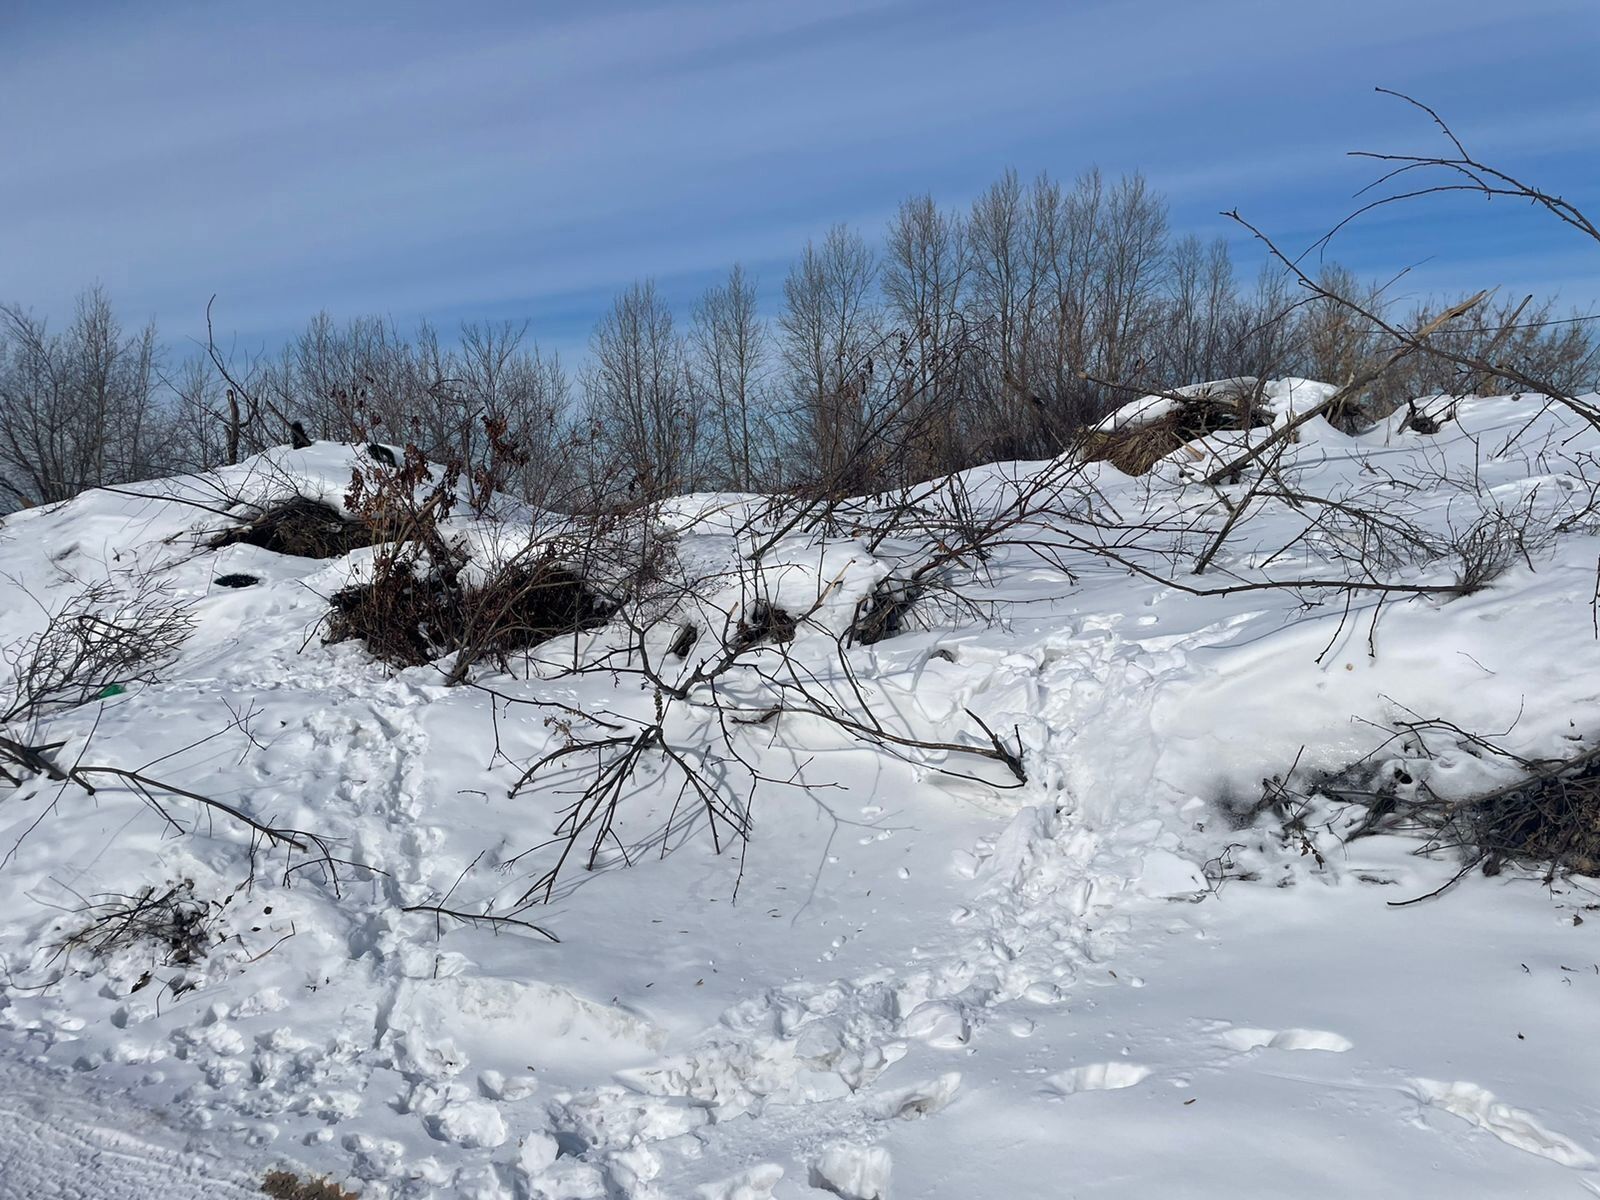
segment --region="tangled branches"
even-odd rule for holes
[[[44,629],[0,650],[0,656],[9,668],[10,684],[0,699],[0,728],[19,721],[29,721],[95,700],[109,689],[150,682],[181,646],[194,626],[190,606],[147,581],[130,597],[109,583],[96,583],[71,596],[47,621]]]
[[[0,651],[11,670],[7,687],[0,694],[0,783],[14,791],[36,784],[57,784],[93,796],[108,788],[121,788],[137,797],[176,833],[190,830],[173,812],[174,801],[196,804],[202,812],[245,830],[254,843],[314,855],[332,873],[337,861],[326,841],[312,833],[263,821],[235,805],[136,768],[88,759],[93,729],[70,762],[59,756],[68,739],[44,740],[29,732],[50,716],[123,693],[129,684],[153,682],[193,628],[191,608],[146,582],[129,598],[108,584],[94,585],[75,595],[48,619],[44,629]],[[0,863],[9,862],[25,839],[55,808],[54,803],[42,810]],[[249,715],[235,713],[228,729],[242,729]],[[198,738],[193,745],[210,741],[213,734]]]
[[[1600,876],[1600,749],[1590,746],[1563,757],[1526,757],[1495,740],[1439,717],[1394,721],[1380,746],[1360,761],[1342,769],[1298,778],[1295,769],[1265,782],[1262,798],[1246,817],[1273,816],[1282,843],[1325,863],[1316,838],[1326,832],[1349,842],[1387,832],[1419,837],[1418,854],[1452,853],[1459,857],[1459,867],[1445,883],[1421,896],[1391,904],[1398,907],[1439,896],[1475,871],[1494,876],[1513,863],[1537,869],[1546,884],[1567,873]]]

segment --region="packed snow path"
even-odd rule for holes
[[[262,1174],[272,1163],[242,1150],[232,1139],[209,1139],[177,1128],[154,1113],[130,1108],[124,1098],[88,1086],[82,1079],[62,1078],[0,1057],[0,1195],[35,1200],[148,1200],[157,1196],[172,1200],[239,1200],[260,1196]]]
[[[724,1014],[724,1028],[701,1046],[623,1077],[623,1083],[578,1095],[564,1106],[562,1132],[604,1167],[611,1190],[649,1197],[653,1180],[696,1181],[709,1190],[769,1187],[782,1163],[803,1162],[808,1149],[820,1156],[809,1172],[827,1185],[835,1168],[859,1181],[844,1189],[869,1197],[886,1184],[887,1154],[874,1149],[889,1123],[933,1115],[956,1100],[973,1040],[1009,1005],[1054,1006],[1065,1001],[1081,968],[1111,954],[1115,900],[1132,881],[1139,865],[1137,837],[1112,847],[1076,823],[1069,774],[1076,731],[1120,731],[1130,753],[1149,738],[1146,693],[1160,678],[1158,662],[1128,663],[1112,638],[1047,648],[1035,671],[1021,676],[1036,717],[1026,740],[1032,762],[1047,765],[1027,806],[999,833],[956,855],[955,872],[972,880],[970,902],[947,913],[949,932],[930,930],[916,958],[856,978],[790,985],[746,1001]],[[728,1161],[765,1158],[736,1184],[716,1177]],[[1192,891],[1205,886],[1197,873],[1179,885]],[[1166,655],[1167,669],[1180,667],[1181,656]]]
[[[189,510],[100,492],[0,527],[0,572],[46,598],[89,576],[150,571],[196,605],[198,628],[165,680],[52,724],[112,761],[152,762],[265,818],[331,835],[352,867],[334,885],[271,866],[241,889],[249,842],[218,822],[178,837],[127,795],[61,796],[40,825],[41,795],[0,806],[5,849],[27,847],[0,875],[1,1031],[0,1195],[120,1196],[247,1193],[269,1166],[333,1175],[364,1196],[774,1200],[895,1197],[1600,1195],[1600,1049],[1591,1033],[1600,991],[1600,915],[1582,881],[1546,890],[1510,872],[1415,909],[1389,907],[1447,881],[1453,864],[1413,858],[1411,842],[1374,838],[1315,863],[1227,820],[1224,805],[1306,752],[1335,767],[1373,749],[1372,721],[1419,711],[1514,735],[1532,753],[1593,735],[1600,662],[1589,605],[1600,538],[1586,528],[1490,590],[1445,604],[1395,603],[1374,626],[1278,593],[1188,599],[1091,563],[1074,579],[1023,561],[996,565],[1000,621],[900,636],[861,651],[860,675],[888,708],[937,731],[959,728],[966,707],[1022,739],[1030,780],[1014,792],[954,779],[824,735],[763,743],[775,774],[801,770],[806,786],[761,792],[746,853],[713,854],[703,835],[628,841],[633,867],[579,877],[536,916],[565,940],[460,927],[404,908],[436,902],[503,907],[528,881],[518,857],[550,835],[550,796],[505,797],[509,767],[547,749],[560,732],[416,670],[390,677],[355,648],[307,641],[329,593],[360,564],[288,560],[244,547],[194,554]],[[1495,503],[1561,495],[1581,473],[1553,455],[1485,455],[1480,448],[1528,419],[1515,400],[1464,405],[1461,436],[1315,433],[1296,449],[1308,473],[1357,479],[1401,461],[1459,458]],[[221,905],[226,938],[201,965],[179,972],[136,954],[60,966],[45,949],[73,929],[84,899],[177,880]],[[349,452],[321,446],[292,459],[297,488],[337,496]],[[1187,503],[1181,484],[1111,480],[1121,505]],[[871,584],[871,557],[848,545],[807,577]],[[669,820],[670,795],[636,797],[641,831]],[[1434,496],[1441,523],[1460,519],[1460,494]],[[236,569],[263,581],[237,592],[212,583]],[[609,691],[567,695],[575,703],[612,703]]]

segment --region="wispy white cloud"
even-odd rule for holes
[[[1515,10],[1483,0],[1352,0],[1335,7],[1266,2],[967,0],[701,0],[689,4],[293,3],[276,5],[42,6],[0,16],[0,295],[63,311],[77,287],[100,279],[130,314],[157,316],[176,336],[191,330],[212,291],[245,334],[267,336],[323,306],[337,313],[519,313],[569,326],[610,289],[639,274],[693,282],[735,258],[774,264],[837,218],[875,222],[914,190],[964,203],[1004,165],[1069,175],[1090,164],[1143,169],[1173,197],[1177,223],[1217,230],[1216,208],[1240,204],[1293,231],[1336,218],[1354,179],[1344,149],[1424,139],[1429,131],[1369,92],[1373,83],[1413,90],[1440,104],[1487,148],[1527,159],[1575,188],[1600,186],[1593,147],[1600,116],[1584,81],[1600,43],[1600,19],[1591,0],[1528,0]],[[1360,252],[1412,251],[1416,225],[1376,227]]]

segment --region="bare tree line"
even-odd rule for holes
[[[941,208],[926,194],[903,202],[878,244],[842,224],[804,247],[765,313],[756,279],[737,265],[681,318],[651,280],[625,288],[594,328],[586,360],[575,375],[520,323],[468,323],[452,342],[427,322],[408,335],[382,317],[337,322],[324,312],[275,354],[238,358],[217,348],[167,364],[153,326],[125,332],[101,289],[84,293],[74,319],[58,332],[22,306],[0,306],[0,492],[8,508],[57,501],[91,487],[223,464],[287,440],[296,421],[314,438],[414,444],[431,459],[472,464],[477,484],[564,509],[616,504],[700,489],[801,489],[815,480],[868,493],[992,460],[1049,457],[1129,395],[1233,376],[1301,375],[1343,384],[1357,377],[1385,336],[1374,315],[1419,328],[1456,301],[1415,302],[1406,312],[1340,265],[1323,266],[1312,287],[1271,260],[1254,281],[1241,281],[1225,241],[1171,233],[1165,201],[1136,174],[1112,181],[1091,169],[1069,185],[1042,174],[1029,184],[1009,171],[966,209]],[[1434,338],[1472,359],[1491,347],[1572,392],[1600,377],[1596,343],[1586,323],[1556,318],[1553,303],[1506,300],[1444,324]],[[1506,390],[1508,381],[1465,375],[1434,355],[1418,356],[1375,381],[1360,397],[1363,412],[1380,416],[1411,396]]]
[[[169,465],[162,426],[166,417],[158,397],[156,332],[153,326],[125,335],[103,291],[94,288],[80,296],[74,318],[64,331],[51,334],[45,322],[14,306],[0,307],[0,494],[7,508],[66,499],[89,487],[147,477]]]

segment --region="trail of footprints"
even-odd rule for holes
[[[936,1114],[956,1100],[962,1077],[954,1071],[892,1089],[873,1086],[913,1040],[949,1052],[966,1048],[994,1005],[1016,1000],[1052,1005],[1072,983],[1072,961],[1097,961],[1109,950],[1095,939],[1116,932],[1109,911],[1124,881],[1106,872],[1094,837],[1039,805],[1036,828],[1018,826],[974,854],[964,873],[984,885],[951,919],[969,938],[947,960],[909,975],[787,987],[752,999],[726,1014],[721,1032],[698,1048],[552,1106],[555,1136],[530,1140],[520,1172],[576,1196],[591,1188],[640,1200],[673,1195],[671,1172],[691,1143],[750,1134],[748,1121],[720,1131],[717,1124],[745,1115],[759,1121],[769,1104],[782,1113],[771,1141],[795,1149],[808,1186],[850,1200],[875,1200],[888,1194],[891,1157],[877,1142],[886,1123]],[[265,1117],[268,1104],[322,1118],[324,1138],[355,1111],[374,1069],[394,1071],[410,1087],[411,1107],[435,1138],[465,1146],[500,1144],[497,1106],[454,1095],[430,1072],[395,1056],[382,1013],[376,1014],[376,1041],[311,1046],[282,1031],[249,1053],[220,1012],[210,1022],[175,1034],[211,1077],[183,1100],[216,1103],[199,1092],[235,1084],[244,1065],[261,1085],[234,1098],[241,1116]],[[375,911],[412,899],[433,831],[417,827],[415,797],[426,738],[401,703],[373,703],[358,714],[313,713],[304,732],[312,773],[334,778],[342,800],[359,812],[384,814],[386,836],[357,850],[387,871],[372,919],[353,932],[352,957],[381,962],[397,949]],[[1518,1148],[1576,1168],[1595,1164],[1585,1149],[1476,1085],[1417,1079],[1408,1083],[1418,1102],[1467,1122]],[[1214,1021],[1200,1031],[1227,1062],[1277,1052],[1344,1053],[1353,1043],[1336,1032],[1298,1027],[1276,1029]],[[1044,730],[1077,728],[1080,707],[1119,693],[1104,679],[1119,663],[1086,660],[1046,664]],[[1052,1101],[1136,1087],[1158,1076],[1152,1067],[1127,1059],[1077,1064],[1044,1077],[1042,1094]],[[784,1177],[784,1167],[768,1161],[693,1191],[700,1200],[765,1200]],[[340,1140],[358,1159],[358,1173],[378,1179],[397,1163],[403,1148],[383,1138],[352,1134]],[[1008,1027],[1019,1037],[1033,1032],[1033,1022],[1015,1016]],[[1067,780],[1055,776],[1045,791],[1069,791]]]
[[[1593,1170],[1600,1162],[1590,1151],[1568,1136],[1548,1128],[1533,1114],[1498,1100],[1492,1091],[1472,1082],[1412,1078],[1404,1086],[1425,1110],[1438,1110],[1488,1133],[1509,1146],[1577,1170]],[[1217,1047],[1249,1056],[1268,1050],[1343,1053],[1353,1049],[1351,1040],[1335,1032],[1303,1028],[1271,1029],[1214,1022],[1206,1028]],[[1044,1093],[1058,1099],[1088,1092],[1130,1088],[1152,1077],[1151,1068],[1123,1060],[1081,1065],[1049,1075],[1044,1080]],[[1600,1195],[1600,1184],[1592,1187]]]
[[[1212,1029],[1216,1044],[1223,1049],[1244,1053],[1267,1049],[1293,1051],[1345,1052],[1352,1048],[1353,1043],[1341,1035],[1325,1031],[1297,1028],[1274,1030],[1217,1023]],[[1135,1086],[1150,1078],[1155,1072],[1149,1067],[1125,1059],[1076,1066],[1047,1076],[1044,1081],[1046,1094],[1058,1098],[1094,1091],[1118,1090]]]

